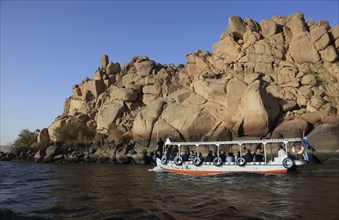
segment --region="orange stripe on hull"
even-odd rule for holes
[[[190,170],[178,170],[163,168],[168,171],[179,174],[194,175],[209,175],[227,173],[245,173],[243,172],[250,173],[254,173],[271,174],[280,174],[289,172],[287,170],[280,170],[262,171],[208,171]]]

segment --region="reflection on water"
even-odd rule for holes
[[[295,174],[277,175],[245,174],[226,174],[215,176],[184,176],[163,172],[154,172],[153,166],[123,165],[108,165],[76,164],[72,165],[5,162],[0,162],[0,207],[12,209],[19,214],[27,216],[39,216],[52,219],[64,218],[101,219],[119,217],[129,219],[194,219],[198,218],[213,219],[283,219],[321,219],[325,217],[329,219],[337,219],[339,215],[339,188],[339,165],[315,165]]]

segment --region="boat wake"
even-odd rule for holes
[[[167,172],[161,168],[157,166],[151,169],[148,169],[148,171],[153,172]]]

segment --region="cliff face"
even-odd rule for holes
[[[103,55],[100,60],[100,66],[91,79],[85,79],[79,84],[73,86],[73,95],[65,101],[64,111],[48,129],[49,135],[54,138],[53,130],[63,123],[75,120],[85,122],[89,128],[105,133],[112,122],[118,128],[135,141],[134,150],[138,153],[154,151],[156,137],[169,137],[174,140],[229,140],[238,136],[273,137],[289,137],[302,136],[303,131],[317,135],[317,127],[322,124],[330,124],[337,128],[339,120],[339,64],[338,60],[339,36],[339,25],[331,28],[326,20],[315,23],[311,20],[305,22],[303,14],[296,13],[289,16],[277,16],[262,20],[260,24],[255,21],[234,16],[229,18],[227,30],[220,35],[220,40],[212,46],[212,52],[198,51],[186,55],[186,65],[165,65],[159,64],[145,56],[134,57],[131,61],[121,67],[119,63],[110,62],[107,56]],[[331,152],[339,151],[339,144]]]

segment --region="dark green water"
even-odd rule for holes
[[[312,165],[305,167],[299,172],[291,174],[275,175],[249,174],[228,174],[216,176],[184,176],[168,173],[151,171],[154,166],[128,165],[54,164],[46,164],[11,162],[0,162],[0,208],[10,208],[19,215],[28,217],[37,216],[49,219],[339,219],[339,164],[330,164]]]

